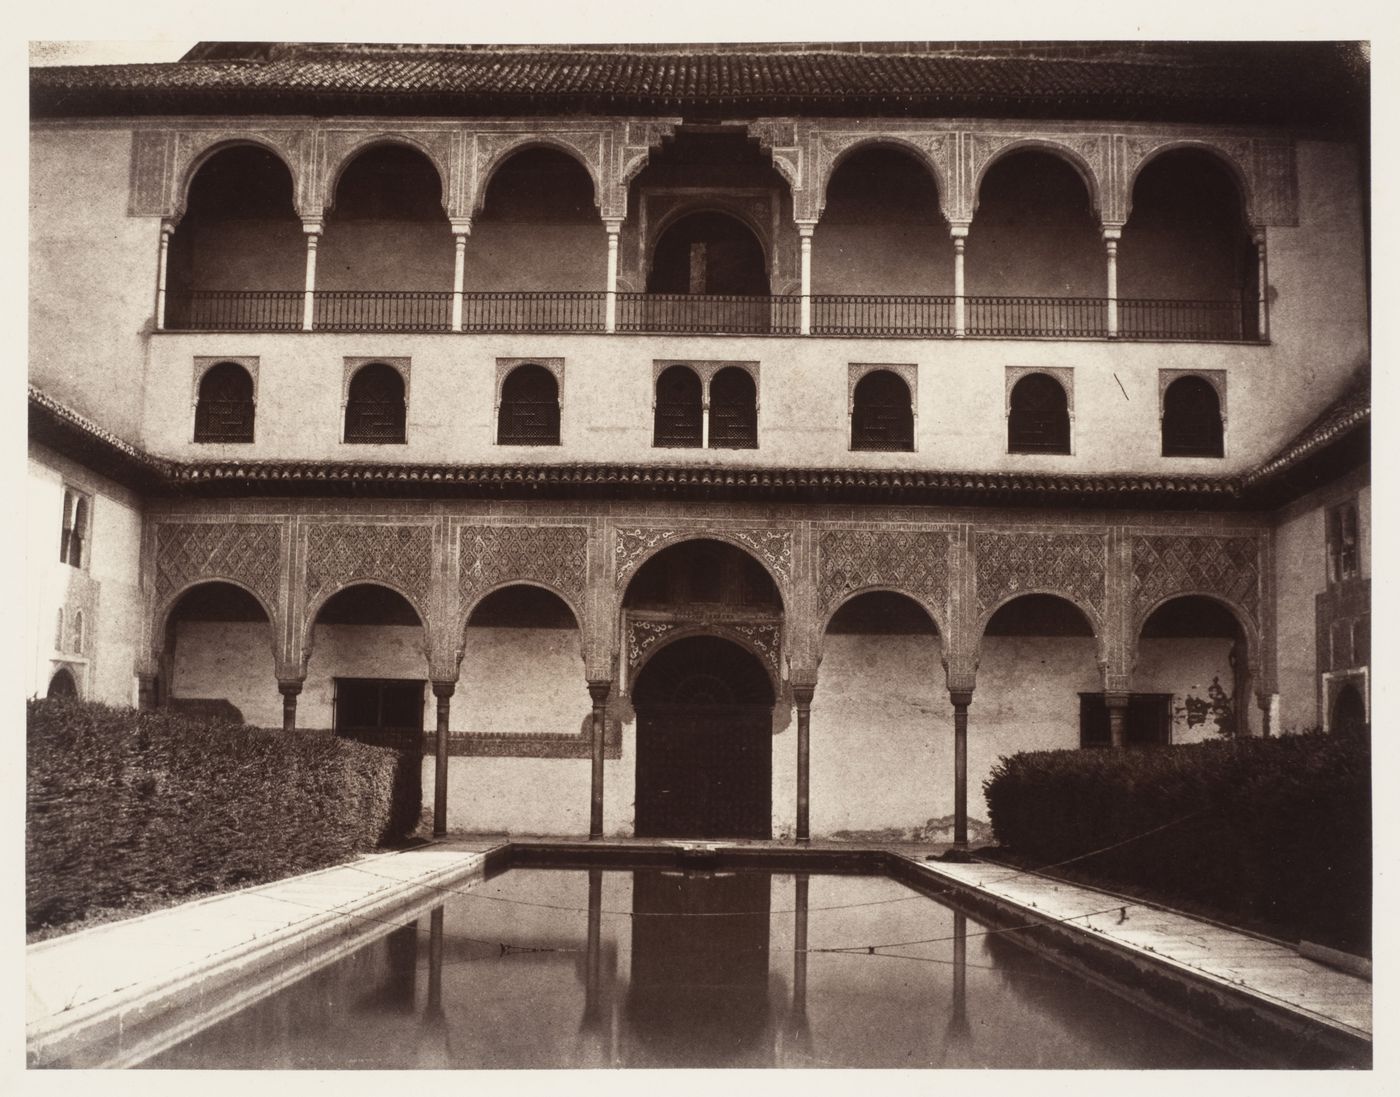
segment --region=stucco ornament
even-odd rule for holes
[[[162,604],[175,592],[201,580],[233,579],[254,591],[274,613],[278,610],[280,602],[282,526],[274,522],[210,523],[162,523],[156,527],[155,580],[157,598]]]
[[[908,593],[946,613],[949,592],[948,559],[950,540],[948,533],[926,531],[828,530],[821,533],[819,540],[818,588],[822,607],[828,611],[848,593],[864,588],[884,587]]]
[[[428,613],[432,568],[432,529],[429,525],[324,523],[307,526],[306,555],[306,603],[308,607],[319,604],[323,596],[356,582],[386,582],[407,594],[421,617]]]
[[[1134,608],[1139,616],[1162,599],[1176,593],[1210,592],[1250,613],[1253,624],[1258,625],[1261,576],[1258,539],[1251,536],[1195,536],[1187,534],[1139,535],[1132,539],[1132,592]]]
[[[789,530],[765,529],[682,529],[628,528],[618,527],[614,543],[614,562],[617,586],[622,586],[645,558],[658,548],[675,541],[711,537],[738,543],[754,551],[768,566],[784,588],[791,582],[792,534]]]
[[[584,604],[587,581],[587,553],[588,531],[584,526],[513,526],[466,526],[461,529],[459,572],[461,603],[464,607],[472,606],[485,591],[515,580],[538,581],[568,596],[577,612]]]
[[[1061,592],[1078,606],[1088,611],[1100,625],[1104,620],[1106,599],[1107,537],[1104,533],[1049,533],[1027,532],[1002,533],[978,531],[974,535],[975,573],[978,610],[983,613],[1012,595],[1022,592],[1045,591]]]

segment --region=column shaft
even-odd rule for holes
[[[800,842],[810,842],[810,707],[815,687],[793,685],[793,694],[797,709],[797,797],[796,840]]]
[[[1258,324],[1259,338],[1262,342],[1269,338],[1267,257],[1266,236],[1262,229],[1254,234],[1254,242],[1256,246],[1258,266]]]
[[[605,331],[611,333],[616,331],[617,282],[620,233],[621,221],[608,221],[606,223],[608,241],[606,294],[605,305]]]
[[[463,316],[464,272],[466,243],[467,237],[465,232],[454,232],[454,262],[451,331],[458,332],[462,331]]]
[[[288,732],[294,731],[296,727],[297,698],[303,687],[303,679],[278,679],[278,686],[283,702],[283,731]]]
[[[604,742],[606,723],[606,703],[612,687],[611,680],[589,680],[588,688],[592,702],[591,751],[591,785],[589,839],[594,840],[603,838],[604,814]]]
[[[968,840],[967,793],[967,743],[968,709],[972,699],[972,690],[949,691],[954,710],[954,845],[960,848],[966,847]]]
[[[811,251],[814,226],[799,224],[801,252],[800,279],[801,277],[800,334],[808,336],[811,332]]]
[[[965,247],[967,232],[967,227],[954,227],[953,232],[954,258],[954,335],[962,338],[966,333],[965,268]]]
[[[158,706],[159,691],[157,674],[139,674],[138,679],[138,706],[141,711],[154,711]]]
[[[1126,713],[1130,695],[1124,691],[1106,691],[1104,695],[1105,703],[1108,713],[1110,732],[1110,746],[1114,749],[1120,749],[1125,746],[1126,726]]]
[[[1107,292],[1106,313],[1107,333],[1110,338],[1118,337],[1118,327],[1117,250],[1121,232],[1117,230],[1105,229],[1103,233],[1106,251],[1107,273]]]
[[[437,714],[435,738],[434,800],[433,813],[433,835],[437,837],[447,833],[448,759],[450,700],[455,690],[455,682],[433,681],[432,686],[437,702]]]
[[[312,330],[314,322],[317,248],[322,227],[320,221],[307,221],[302,223],[307,243],[303,315],[302,329],[308,331]]]
[[[165,330],[166,303],[168,276],[168,262],[169,244],[173,229],[168,222],[162,221],[160,226],[156,315],[156,330]]]

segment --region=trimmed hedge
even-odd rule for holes
[[[1226,912],[1288,928],[1302,937],[1369,955],[1371,931],[1370,749],[1366,739],[1314,733],[1132,750],[1075,750],[1021,753],[1000,759],[984,786],[996,841],[1034,864],[1049,866],[1171,824],[1164,829],[1074,863],[1073,869],[1108,884],[1117,882],[1149,888],[1170,904],[1172,896],[1188,897]]]
[[[94,911],[152,899],[172,899],[274,879],[342,862],[357,854],[407,837],[417,826],[422,802],[418,752],[399,752],[315,734],[275,732],[161,712],[150,713],[51,698],[29,702],[27,756],[26,906],[28,929],[65,924]]]

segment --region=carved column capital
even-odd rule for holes
[[[815,682],[807,684],[800,684],[793,682],[791,688],[794,701],[800,710],[809,710],[815,691]]]
[[[950,234],[956,244],[966,239],[969,234],[970,226],[970,221],[952,221],[950,224]]]
[[[974,690],[970,688],[965,689],[949,689],[950,700],[954,707],[966,709],[972,703]]]
[[[588,692],[595,706],[605,705],[613,688],[613,683],[611,679],[588,679],[587,684]]]
[[[1105,706],[1111,710],[1116,709],[1122,710],[1127,708],[1129,701],[1129,692],[1121,690],[1106,690],[1104,694]]]
[[[296,698],[302,691],[304,683],[304,679],[299,677],[294,678],[278,677],[278,689],[284,698]]]
[[[621,228],[625,219],[620,217],[608,217],[603,219],[604,226],[606,231],[609,236],[615,237],[620,234]]]
[[[451,698],[455,694],[456,680],[443,680],[434,678],[431,683],[432,689],[434,696],[440,700]]]
[[[450,223],[452,233],[456,236],[461,237],[465,237],[471,235],[472,225],[472,220],[469,216],[464,218],[453,218]]]
[[[319,219],[303,219],[302,224],[303,232],[309,236],[315,236],[323,233],[323,221]]]
[[[818,223],[818,219],[811,219],[804,218],[800,219],[795,219],[795,222],[799,236],[805,239],[810,239],[813,235]]]
[[[1106,222],[1101,224],[1101,232],[1103,240],[1107,243],[1115,244],[1121,239],[1123,227],[1122,223],[1114,223]]]

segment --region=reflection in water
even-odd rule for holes
[[[391,928],[376,940],[147,1061],[151,1067],[288,1068],[491,1068],[784,1066],[1130,1068],[1240,1065],[1208,1045],[1043,961],[970,918],[885,878],[731,873],[626,872],[529,869],[470,884],[422,921]]]
[[[768,990],[770,876],[756,873],[690,874],[675,872],[634,872],[631,973],[624,1015],[634,1038],[628,1065],[698,1067],[771,1065],[772,1047],[766,1039],[769,1009]]]

